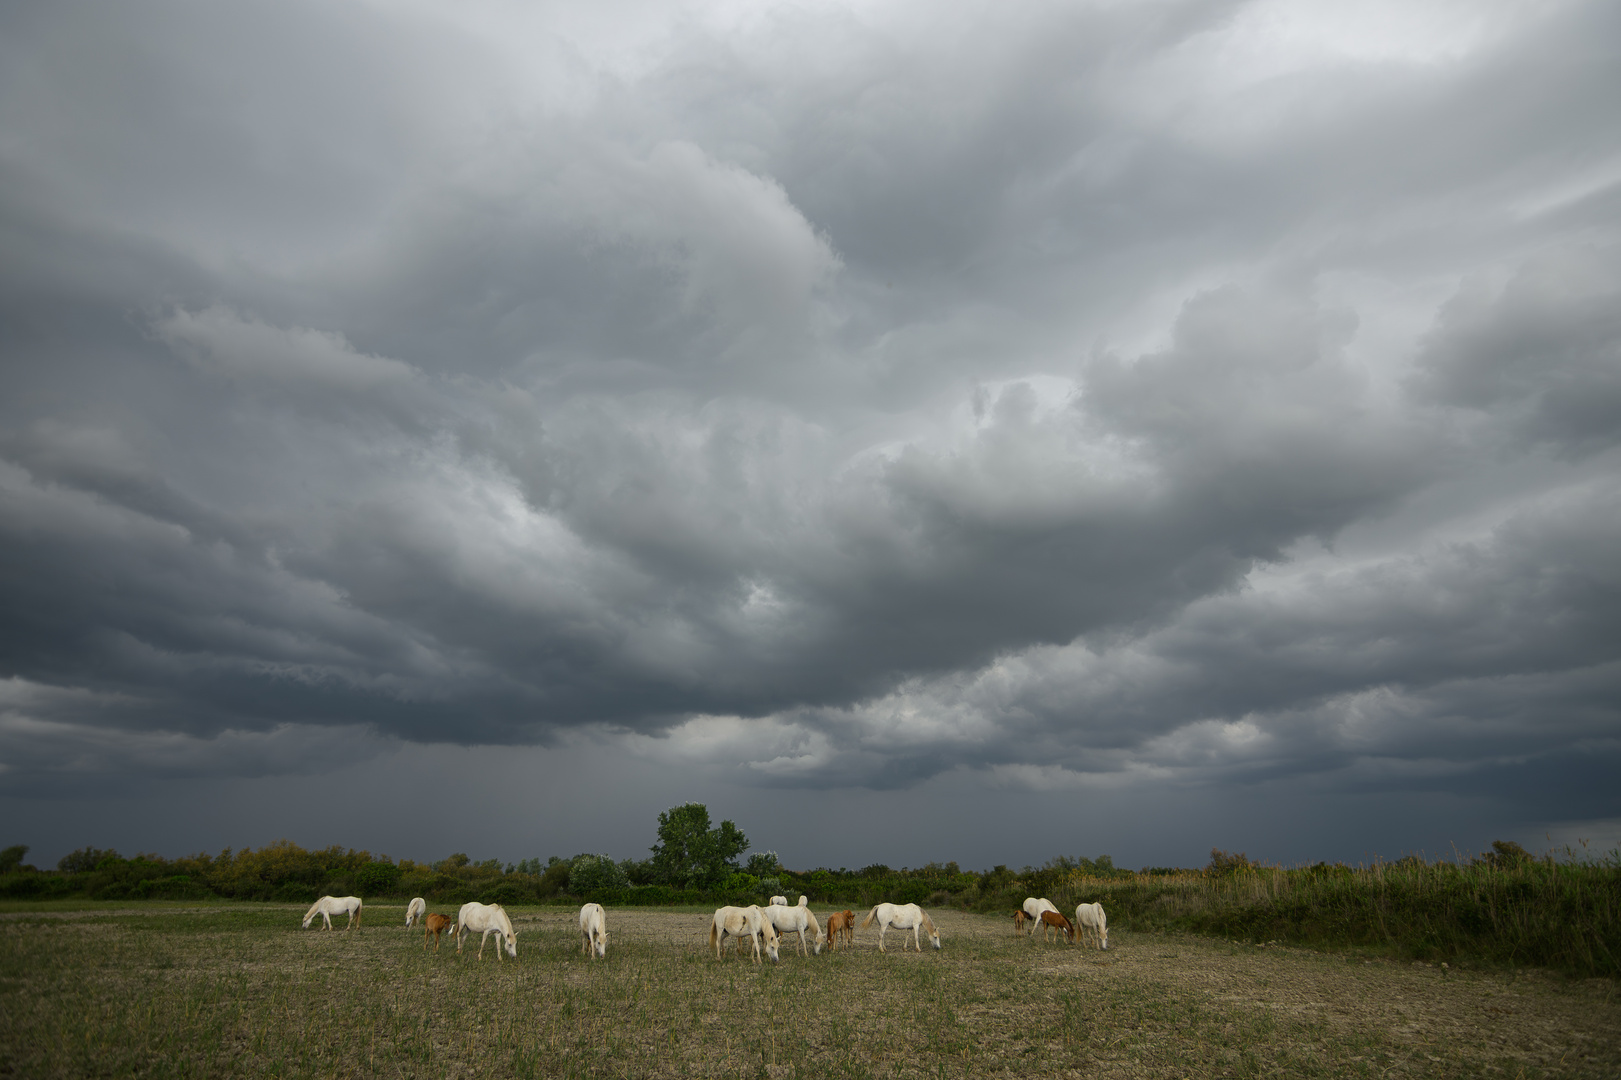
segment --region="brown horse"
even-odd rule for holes
[[[1014,912],[1014,916],[1015,934],[1021,934],[1025,932],[1025,925],[1028,920],[1027,914],[1021,909]]]
[[[426,915],[424,922],[424,947],[426,951],[428,938],[431,933],[434,940],[434,949],[438,952],[440,932],[451,930],[456,922],[453,918],[436,913]]]
[[[854,917],[853,912],[849,910],[833,913],[828,916],[826,931],[826,938],[829,944],[830,951],[835,948],[838,939],[842,934],[847,944],[853,942]]]
[[[1052,930],[1057,929],[1062,933],[1066,942],[1070,944],[1074,944],[1074,927],[1068,918],[1061,913],[1054,911],[1042,911],[1041,916],[1041,921],[1046,930],[1048,940],[1052,940]]]

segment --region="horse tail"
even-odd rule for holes
[[[858,928],[865,929],[876,919],[879,906],[875,905],[862,922]]]

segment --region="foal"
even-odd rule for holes
[[[847,910],[833,913],[828,916],[826,935],[830,951],[835,948],[837,942],[842,935],[848,945],[853,939],[854,916],[852,911]]]
[[[434,940],[434,950],[438,952],[440,941],[440,932],[453,929],[455,920],[450,917],[436,913],[425,915],[424,924],[424,947],[426,951],[428,938],[431,933]]]
[[[1046,930],[1048,940],[1052,940],[1051,933],[1053,929],[1059,930],[1068,944],[1074,945],[1074,927],[1070,920],[1060,912],[1052,911],[1042,911],[1041,916],[1041,921]]]

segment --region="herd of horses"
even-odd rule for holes
[[[825,932],[803,896],[791,907],[784,896],[772,896],[767,905],[728,906],[717,909],[712,918],[709,942],[719,960],[725,940],[732,938],[734,958],[741,956],[743,938],[749,938],[755,963],[762,963],[762,954],[779,963],[782,938],[797,933],[801,956],[808,956],[807,947],[819,956],[825,945],[831,952],[841,942],[852,946],[856,918],[850,909],[829,915]],[[442,932],[448,931],[460,953],[467,934],[480,933],[479,960],[491,933],[497,936],[496,958],[516,957],[516,932],[501,905],[472,902],[462,905],[456,918],[427,912],[425,899],[418,897],[407,906],[405,925],[409,928],[420,919],[424,930],[424,950],[431,935],[437,953]],[[1045,898],[1029,897],[1014,915],[1016,933],[1032,935],[1039,924],[1050,942],[1056,933],[1072,945],[1079,934],[1095,941],[1100,949],[1108,949],[1107,921],[1101,903],[1078,904],[1073,922]],[[877,924],[879,952],[884,952],[885,933],[892,928],[904,932],[910,929],[912,946],[921,954],[919,931],[927,935],[934,949],[941,949],[940,934],[927,913],[916,904],[879,903],[873,907],[859,925],[861,930]],[[605,911],[599,903],[586,903],[579,911],[582,952],[593,959],[605,958],[608,940]],[[323,897],[314,903],[302,919],[306,930],[318,915],[328,931],[332,928],[332,915],[347,915],[346,930],[360,925],[363,903],[359,897]]]
[[[1066,942],[1074,944],[1078,935],[1094,940],[1100,949],[1108,949],[1107,919],[1100,903],[1082,903],[1078,905],[1073,923],[1046,898],[1027,897],[1021,909],[1014,913],[1015,933],[1033,934],[1036,925],[1042,926],[1047,940],[1055,940],[1055,933],[1061,935]]]

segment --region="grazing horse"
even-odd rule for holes
[[[1060,912],[1052,911],[1042,911],[1041,920],[1046,930],[1046,937],[1052,941],[1052,930],[1060,931],[1065,941],[1070,944],[1074,944],[1074,927],[1070,920]]]
[[[407,908],[405,920],[405,928],[410,928],[416,920],[424,917],[426,913],[426,903],[423,898],[418,897],[411,900]]]
[[[332,928],[331,915],[346,914],[349,920],[346,926],[346,930],[360,925],[362,906],[362,900],[356,896],[342,897],[323,896],[311,906],[303,918],[302,925],[306,930],[318,913],[322,917],[324,931]]]
[[[425,916],[423,923],[424,927],[424,947],[426,951],[428,936],[432,935],[434,942],[434,952],[439,950],[441,931],[453,931],[455,920],[448,916],[437,913],[432,913]]]
[[[753,945],[755,962],[760,963],[761,942],[763,938],[766,953],[773,962],[780,962],[778,951],[778,937],[772,924],[757,904],[746,907],[725,906],[716,910],[712,920],[710,943],[715,950],[717,959],[721,959],[721,945],[728,936],[736,938],[749,937]],[[734,947],[740,956],[740,943]]]
[[[1014,925],[1016,934],[1023,934],[1028,917],[1026,913],[1022,908],[1014,912]]]
[[[787,900],[785,896],[779,895],[769,897],[768,906],[787,906]]]
[[[1107,921],[1101,903],[1083,903],[1077,906],[1075,924],[1084,935],[1097,938],[1100,949],[1108,949]]]
[[[762,913],[781,937],[797,932],[802,956],[806,955],[805,933],[808,929],[814,933],[813,946],[815,953],[820,955],[824,942],[822,930],[814,915],[807,906],[772,905],[762,909]]]
[[[1036,926],[1040,924],[1041,915],[1042,911],[1058,911],[1056,907],[1051,901],[1044,898],[1027,897],[1022,904],[1022,909],[1027,917],[1029,928],[1026,932],[1032,934]]]
[[[605,926],[605,913],[601,905],[593,902],[585,904],[579,911],[579,924],[582,937],[582,951],[597,958],[605,958],[607,942],[607,932]]]
[[[884,933],[891,927],[902,930],[911,929],[913,934],[914,947],[921,953],[917,932],[920,926],[928,934],[935,949],[941,949],[940,936],[931,919],[917,904],[897,905],[890,903],[882,903],[873,907],[859,927],[864,930],[876,920],[879,928],[879,951],[884,952]]]
[[[453,932],[457,940],[457,952],[461,954],[464,939],[469,932],[481,932],[480,961],[486,940],[491,933],[496,933],[498,937],[496,956],[500,961],[503,945],[507,955],[516,958],[515,934],[508,916],[499,904],[487,905],[476,902],[470,902],[461,906]]]
[[[828,916],[826,932],[826,937],[831,951],[835,948],[838,940],[842,937],[848,944],[853,941],[853,936],[855,921],[853,912],[849,910],[834,912]]]

